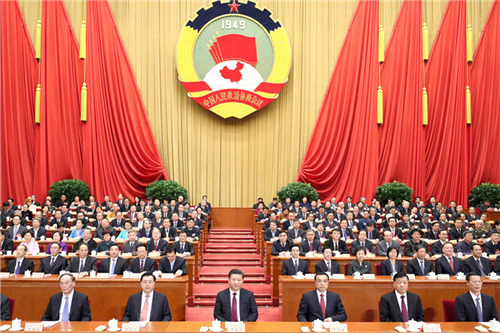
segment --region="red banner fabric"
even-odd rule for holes
[[[27,196],[31,194],[33,185],[33,173],[35,157],[35,92],[37,83],[38,65],[27,29],[18,1],[0,1],[0,91],[0,154],[2,158],[0,164],[0,194],[2,202],[11,197],[18,203],[23,203]]]

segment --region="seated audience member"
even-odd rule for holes
[[[498,320],[498,315],[494,298],[481,292],[482,286],[482,276],[474,272],[471,272],[466,275],[467,286],[469,287],[469,291],[464,294],[460,295],[455,298],[455,310],[458,321],[483,322],[487,322],[491,320]]]
[[[10,274],[21,275],[27,271],[34,272],[35,266],[32,260],[25,258],[27,251],[27,247],[24,245],[17,246],[15,254],[16,258],[9,261],[7,265],[7,269]]]
[[[15,240],[21,237],[22,237],[22,235],[26,229],[27,228],[22,225],[21,224],[21,218],[18,216],[14,216],[12,219],[12,224],[8,227],[7,231],[7,235],[9,239]]]
[[[173,226],[172,226],[169,218],[163,220],[163,224],[161,228],[160,227],[161,237],[164,238],[168,238],[168,241],[172,242],[176,240],[177,234],[177,229]]]
[[[290,240],[296,241],[294,240],[301,241],[305,236],[305,231],[301,228],[300,227],[300,223],[298,220],[294,220],[293,223],[293,228],[288,230],[288,236]]]
[[[136,257],[137,253],[137,246],[142,245],[137,239],[137,232],[132,229],[128,231],[128,240],[123,243],[122,248],[122,253],[129,253]]]
[[[457,253],[461,253],[464,255],[468,255],[472,254],[472,247],[475,243],[473,241],[473,235],[471,231],[466,231],[465,233],[464,231],[464,236],[463,240],[457,243],[456,250]]]
[[[486,238],[488,238],[489,235],[487,231],[485,230],[484,229],[484,222],[481,220],[476,220],[475,223],[474,228],[468,229],[472,232],[473,238],[473,239],[479,241],[484,242]]]
[[[144,219],[143,228],[139,229],[138,236],[139,239],[144,238],[151,238],[152,236],[152,224],[151,220],[147,219]]]
[[[147,250],[145,245],[141,244],[137,246],[137,257],[131,260],[129,265],[128,270],[134,273],[151,272],[156,271],[156,262],[154,259],[147,257]]]
[[[36,218],[32,220],[32,227],[31,232],[32,230],[34,239],[38,241],[39,240],[43,237],[46,238],[46,231],[44,227],[40,226],[40,219]]]
[[[276,256],[280,255],[284,255],[292,249],[293,243],[292,241],[288,240],[288,235],[286,231],[280,231],[279,234],[279,239],[273,242],[271,253],[272,255]]]
[[[309,214],[306,219],[303,223],[302,228],[306,231],[310,229],[312,230],[316,229],[317,224],[314,219],[314,215],[313,214]]]
[[[326,273],[321,272],[315,274],[315,283],[316,289],[312,291],[303,294],[300,303],[297,315],[298,322],[312,322],[318,319],[325,322],[332,322],[336,321],[343,322],[347,320],[347,315],[339,295],[338,294],[328,290],[329,278]]]
[[[349,250],[347,246],[347,244],[344,240],[340,239],[340,231],[338,228],[334,228],[336,229],[333,229],[331,235],[332,238],[328,240],[324,243],[324,249],[329,248],[331,248],[334,254],[338,253],[343,254],[349,254]]]
[[[393,239],[393,235],[391,231],[389,230],[385,230],[383,234],[383,240],[378,242],[377,244],[376,251],[376,255],[381,256],[386,256],[387,252],[387,249],[392,246],[396,248],[398,252],[398,255],[402,255],[402,251],[401,246],[398,241],[394,240]]]
[[[166,250],[166,256],[160,260],[159,270],[163,273],[169,273],[173,274],[177,277],[187,275],[186,260],[183,258],[176,255],[177,253],[173,247],[168,247]]]
[[[103,239],[97,246],[95,250],[97,253],[101,253],[107,255],[109,254],[109,250],[112,245],[116,245],[116,243],[111,240],[111,235],[109,231],[108,230],[104,230],[102,234]]]
[[[321,254],[322,252],[321,242],[320,241],[315,239],[315,234],[313,230],[309,228],[306,233],[306,239],[301,242],[300,247],[300,255],[304,256],[307,253],[311,253],[315,255],[317,254]]]
[[[341,272],[339,264],[331,259],[332,257],[332,251],[330,248],[326,248],[323,253],[324,259],[321,261],[315,264],[315,273],[325,272],[331,274],[341,274]]]
[[[280,231],[277,227],[277,222],[275,221],[271,221],[270,224],[269,228],[265,230],[264,235],[264,240],[267,241],[274,241],[278,239],[278,234],[279,236]]]
[[[424,321],[424,314],[420,297],[416,294],[407,291],[409,282],[408,276],[404,273],[398,273],[393,276],[394,286],[395,290],[384,295],[380,299],[380,316],[381,322],[408,322],[409,320]]]
[[[46,254],[50,254],[50,249],[51,245],[55,243],[59,244],[60,248],[60,251],[67,253],[68,253],[67,243],[66,245],[66,243],[62,241],[63,236],[62,235],[59,231],[57,231],[52,234],[52,243],[49,244]]]
[[[366,229],[363,229],[358,232],[358,239],[354,240],[351,244],[351,251],[352,251],[357,248],[355,247],[361,246],[365,248],[369,253],[375,253],[372,242],[369,240],[367,240],[367,233]]]
[[[500,220],[496,220],[498,221],[495,221],[494,226],[490,231],[490,233],[489,231],[490,236],[495,232],[500,233]]]
[[[78,256],[71,258],[68,266],[68,270],[73,273],[78,273],[82,276],[86,276],[90,274],[90,271],[97,271],[97,259],[88,255],[89,253],[89,248],[87,244],[81,244],[78,251]]]
[[[37,255],[40,251],[39,245],[36,241],[33,236],[33,232],[30,228],[30,230],[26,230],[23,234],[24,241],[20,244],[26,246],[27,250],[26,256],[27,255]]]
[[[124,217],[122,212],[117,212],[116,214],[116,218],[112,219],[110,225],[111,227],[116,228],[124,228],[124,225],[126,221]]]
[[[132,228],[133,224],[131,221],[125,221],[122,225],[123,229],[118,236],[117,239],[128,239],[128,230],[129,232]]]
[[[329,232],[325,231],[324,223],[322,222],[321,222],[317,224],[317,229],[315,232],[315,239],[322,241],[325,241],[329,239],[330,237],[330,236]]]
[[[354,251],[356,258],[356,259],[350,262],[349,265],[348,271],[348,275],[354,275],[355,272],[358,272],[363,275],[364,274],[371,274],[372,272],[370,263],[364,260],[366,256],[366,248],[359,246],[361,247],[357,247]]]
[[[418,224],[419,228],[427,233],[428,231],[432,229],[432,224],[428,215],[423,215],[420,222]],[[423,211],[424,210],[427,208],[423,207]]]
[[[487,255],[494,255],[500,253],[500,242],[499,244],[500,238],[500,233],[494,229],[491,234],[490,239],[490,240],[485,243],[484,244],[484,251],[485,251]]]
[[[79,219],[78,218],[75,222],[75,229],[73,229],[69,237],[71,239],[79,239],[83,237],[84,229],[83,221]]]
[[[92,224],[91,223],[89,219],[84,213],[85,212],[81,211],[77,213],[76,220],[81,220],[83,225],[83,229],[84,229]]]
[[[200,239],[200,229],[194,225],[194,221],[191,217],[186,220],[186,226],[182,228],[181,232],[182,231],[186,232],[187,236],[187,240],[190,242],[197,241]]]
[[[141,285],[142,291],[133,295],[129,296],[126,306],[122,321],[140,321],[145,322],[152,321],[150,322],[159,321],[170,321],[172,318],[167,298],[165,295],[154,290],[156,278],[150,271],[141,276]]]
[[[109,253],[110,257],[104,258],[101,262],[99,269],[99,273],[107,273],[111,276],[116,275],[123,275],[123,273],[128,267],[128,263],[126,259],[119,256],[120,249],[118,245],[114,244],[110,246]]]
[[[380,266],[381,270],[381,275],[392,275],[396,273],[403,272],[404,272],[404,266],[402,262],[398,260],[397,259],[398,255],[398,251],[396,247],[392,246],[390,246],[387,250],[387,255],[388,259],[383,261]]]
[[[417,247],[416,257],[413,259],[407,262],[406,270],[407,274],[414,274],[418,276],[425,276],[434,271],[434,266],[432,261],[426,259],[427,255],[427,249],[421,245]]]
[[[335,210],[334,215],[334,221],[336,221],[339,225],[340,223],[340,221],[346,219],[346,217],[343,211],[342,207],[338,206]]]
[[[434,255],[443,254],[442,247],[447,241],[448,243],[448,230],[444,229],[443,229],[439,231],[439,240],[438,240],[433,243],[432,244],[431,248],[432,248],[431,254]]]
[[[256,219],[256,222],[264,222],[269,221],[270,216],[269,213],[269,209],[266,207],[264,207],[261,213],[259,213]]]
[[[153,228],[152,234],[152,238],[148,241],[146,245],[148,253],[149,254],[155,256],[161,256],[165,255],[166,250],[168,246],[168,242],[162,238],[161,237],[161,233],[159,229],[157,228]]]
[[[49,248],[50,252],[50,256],[44,257],[41,261],[39,272],[43,272],[45,274],[51,274],[58,275],[60,271],[65,270],[68,264],[66,258],[60,255],[60,243],[52,243]]]
[[[340,225],[340,238],[347,242],[347,240],[355,240],[356,238],[352,229],[348,227],[348,223],[347,220],[341,220]]]
[[[217,295],[214,310],[214,319],[221,321],[233,321],[231,322],[242,321],[255,322],[258,318],[258,309],[253,292],[242,288],[244,281],[244,273],[238,269],[232,269],[228,275],[228,280],[229,288],[220,291]],[[234,304],[236,304],[238,311],[234,311]]]
[[[478,244],[474,244],[472,247],[472,255],[463,262],[464,273],[474,272],[482,276],[486,276],[492,271],[492,267],[490,259],[482,256],[483,252],[481,246]]]
[[[1,310],[0,315],[0,320],[3,321],[9,321],[11,320],[10,309],[10,302],[9,297],[5,296],[4,294],[0,294],[0,306]]]
[[[324,221],[325,227],[327,230],[335,228],[340,226],[338,222],[334,220],[334,216],[333,212],[329,212],[327,215],[327,219]]]
[[[284,216],[280,219],[282,226],[282,230],[287,231],[292,228],[293,228],[293,223],[295,220],[295,214],[291,213],[288,213],[286,217]]]
[[[486,213],[482,213],[480,217],[480,219],[483,223],[482,230],[486,231],[487,233],[487,235],[492,228],[491,225],[488,220],[488,215]]]
[[[369,221],[374,221],[370,219],[370,213],[368,210],[364,210],[362,214],[363,214],[363,218],[361,219],[360,220],[358,224],[359,230],[367,229],[366,228],[366,226]]]
[[[376,227],[376,223],[373,221],[368,221],[366,225],[367,237],[368,240],[372,242],[372,244],[377,245],[380,239],[380,235],[379,231]]]
[[[306,261],[299,258],[300,250],[298,245],[292,245],[291,252],[292,258],[288,259],[283,262],[281,271],[281,275],[295,275],[300,272],[304,274],[309,273],[308,267],[308,263]]]
[[[461,241],[466,230],[463,225],[463,221],[459,219],[457,220],[455,220],[455,224],[453,228],[449,229],[449,234],[450,240],[454,240]]]
[[[185,225],[185,222],[189,215],[187,211],[186,212],[183,205],[180,205],[179,204],[177,213],[178,217],[178,222],[176,226],[179,230],[180,229]]]
[[[436,221],[432,223],[432,229],[427,232],[426,237],[427,239],[432,240],[438,240],[439,238],[439,234],[440,226],[439,222]]]
[[[142,212],[138,212],[136,215],[136,219],[134,223],[134,227],[137,227],[139,230],[143,228],[144,226],[144,220],[145,222],[144,213]]]
[[[447,241],[442,248],[443,252],[443,256],[435,260],[435,266],[436,274],[448,274],[453,276],[457,274],[458,272],[463,271],[462,266],[462,260],[458,258],[453,256],[454,252],[453,244]]]
[[[183,256],[188,256],[196,254],[194,248],[193,244],[187,241],[187,235],[186,233],[181,231],[179,234],[179,241],[174,242],[173,245],[177,253],[181,254]]]
[[[92,239],[92,230],[88,228],[84,230],[83,237],[78,241],[77,241],[73,247],[73,252],[77,252],[81,244],[86,244],[88,248],[89,252],[90,252],[94,251],[97,247],[97,243]]]
[[[393,240],[398,241],[399,241],[403,240],[404,236],[403,235],[402,229],[398,227],[397,226],[396,218],[394,217],[390,217],[388,221],[389,227],[384,229],[384,233],[385,231],[389,231],[393,234],[392,235]]]
[[[162,222],[162,212],[158,210],[154,213],[154,217],[151,219],[152,227],[157,227],[161,226]]]
[[[59,321],[63,322],[72,321],[91,321],[91,311],[88,298],[87,296],[74,290],[75,284],[75,277],[69,273],[65,273],[59,277],[61,292],[51,296],[45,312],[41,320],[44,321]]]
[[[63,218],[62,215],[62,211],[58,209],[58,210],[55,211],[55,213],[54,217],[50,220],[49,225],[49,227],[53,227],[58,225],[61,223],[63,223],[65,228],[66,228],[68,227],[68,223],[67,218]]]
[[[410,235],[411,239],[404,244],[404,252],[405,256],[411,257],[415,257],[416,253],[417,247],[422,246],[427,252],[427,257],[430,257],[429,244],[420,238],[423,236],[423,232],[419,229],[413,229],[410,231]]]
[[[4,255],[9,251],[13,252],[14,250],[14,243],[11,239],[7,237],[6,232],[2,229],[0,229],[0,252],[3,256]]]

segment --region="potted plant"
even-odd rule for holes
[[[159,180],[150,184],[146,189],[146,197],[154,199],[152,200],[158,199],[162,202],[165,198],[169,201],[173,199],[173,200],[177,200],[179,196],[183,196],[186,201],[188,200],[188,193],[187,189],[175,181],[171,180],[165,181],[167,180]]]
[[[389,200],[393,200],[397,206],[404,200],[411,201],[411,196],[413,193],[413,189],[403,183],[396,181],[392,182],[381,185],[377,187],[376,192],[376,197],[382,206],[385,206]]]
[[[51,197],[55,200],[59,200],[62,195],[66,195],[68,201],[73,201],[76,195],[81,199],[86,200],[90,197],[90,190],[88,184],[80,180],[76,179],[67,179],[52,183],[49,191],[48,192]]]
[[[291,200],[292,203],[297,200],[301,202],[304,197],[307,197],[309,203],[313,200],[317,200],[319,196],[315,189],[309,184],[304,183],[300,182],[293,182],[285,186],[280,189],[277,193],[278,198],[281,202],[285,202],[285,200],[288,196]]]
[[[470,194],[468,198],[469,206],[477,207],[484,206],[483,208],[489,208],[484,205],[486,201],[489,202],[493,208],[500,200],[500,186],[496,184],[487,183],[483,183],[473,188],[472,187]]]

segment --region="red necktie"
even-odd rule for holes
[[[140,272],[143,272],[144,270],[144,260],[140,260]]]
[[[320,300],[320,305],[323,317],[323,321],[325,319],[326,313],[326,308],[325,303],[324,294],[320,294],[321,299]]]
[[[454,268],[453,259],[451,258],[449,258],[449,261],[452,272],[454,272]]]
[[[155,244],[155,251],[157,251],[158,247],[158,241],[156,241]]]
[[[238,321],[237,306],[237,301],[236,297],[237,293],[233,292],[232,306],[231,309],[231,321],[236,322]]]
[[[312,242],[310,242],[309,245],[309,251],[311,251],[312,253],[313,249]]]
[[[408,319],[408,314],[405,302],[404,301],[404,297],[406,296],[401,296],[401,308],[403,320],[403,322],[408,322],[409,318]]]

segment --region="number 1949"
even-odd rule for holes
[[[243,20],[237,20],[233,21],[228,19],[226,20],[222,20],[222,29],[225,30],[229,30],[233,29],[238,30],[244,30],[245,28],[245,21]]]

